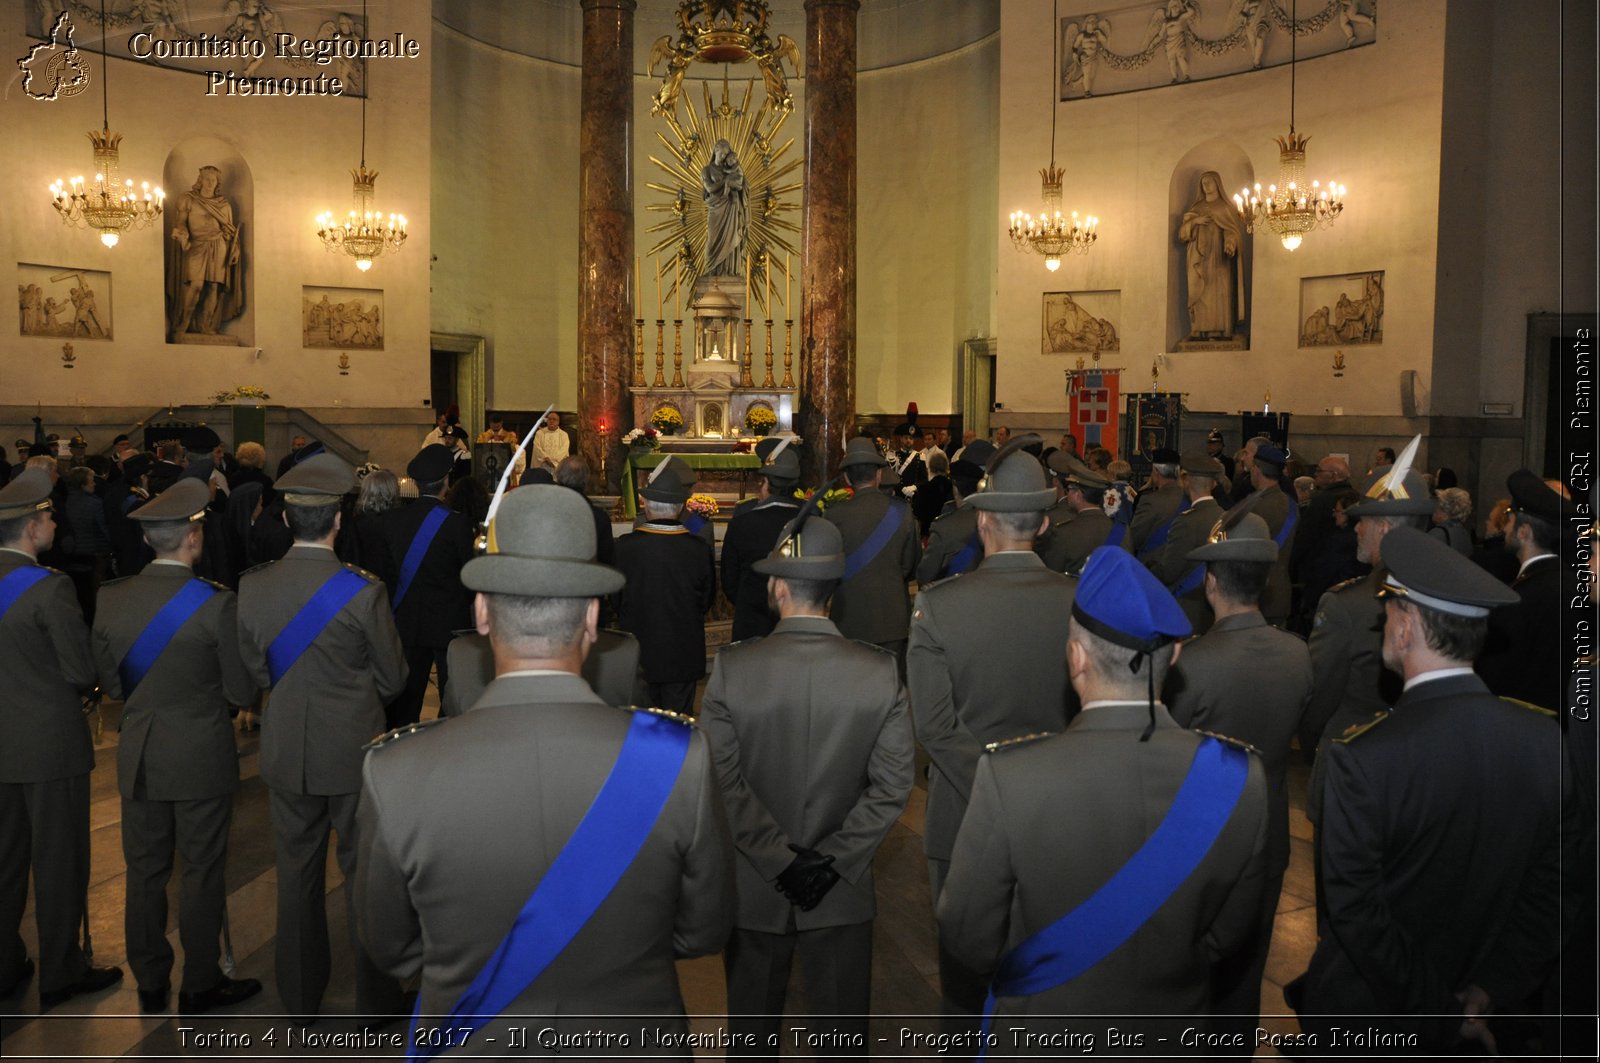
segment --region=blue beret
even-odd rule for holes
[[[1186,637],[1192,633],[1192,626],[1174,598],[1143,564],[1121,547],[1101,546],[1091,554],[1081,575],[1072,611],[1074,620],[1092,633],[1118,645],[1148,653],[1160,646]]]
[[[1257,448],[1255,454],[1255,461],[1259,463],[1265,463],[1274,465],[1280,468],[1287,464],[1289,454],[1287,450],[1272,443],[1260,443]]]

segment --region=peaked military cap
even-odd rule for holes
[[[780,445],[786,443],[789,437],[782,436],[768,435],[757,440],[753,448],[754,455],[764,463],[768,460],[770,456]]]
[[[1191,635],[1192,626],[1173,596],[1132,554],[1120,547],[1102,546],[1091,553],[1081,575],[1072,608],[1073,619],[1088,631],[1117,645],[1144,653]]]
[[[835,580],[843,576],[846,561],[841,534],[835,525],[820,517],[812,515],[802,521],[799,516],[786,525],[774,549],[766,558],[756,561],[752,566],[757,573],[769,576],[821,580]]]
[[[407,467],[407,475],[419,483],[437,483],[447,478],[455,460],[456,448],[436,443],[424,447],[412,458]]]
[[[1182,457],[1176,450],[1166,447],[1161,447],[1152,451],[1150,457],[1151,463],[1161,465],[1176,465],[1181,463]]]
[[[148,502],[129,513],[130,519],[143,522],[194,522],[204,518],[210,499],[210,490],[203,479],[184,478]]]
[[[7,520],[30,515],[50,508],[52,483],[49,476],[45,471],[35,468],[27,468],[0,489],[0,520]]]
[[[894,434],[898,436],[908,436],[914,434],[916,430],[915,425],[909,422],[904,422],[895,427]]]
[[[1224,442],[1223,433],[1218,429],[1214,428],[1208,431],[1206,438],[1206,443],[1213,443],[1221,444]]]
[[[1051,454],[1047,460],[1050,468],[1065,480],[1068,484],[1075,484],[1081,487],[1104,490],[1111,486],[1111,480],[1093,470],[1083,462],[1066,451],[1058,450]]]
[[[1392,466],[1384,466],[1375,470],[1364,486],[1362,501],[1347,508],[1348,515],[1356,517],[1379,517],[1395,515],[1432,515],[1436,508],[1436,503],[1420,474],[1413,469],[1406,470],[1400,482],[1396,484],[1389,483]]]
[[[966,502],[977,509],[998,512],[1043,512],[1055,502],[1055,492],[1038,460],[1024,449],[1031,442],[1039,441],[1038,435],[1026,434],[1012,440],[990,460],[986,473],[975,492],[967,497]]]
[[[840,462],[842,468],[864,465],[883,467],[889,464],[871,440],[863,436],[858,436],[849,440],[846,445],[844,454]]]
[[[1524,512],[1559,525],[1565,520],[1575,515],[1576,511],[1570,500],[1565,498],[1529,469],[1519,469],[1509,475],[1506,482],[1514,510]]]
[[[460,571],[463,584],[475,591],[532,597],[587,598],[614,593],[623,587],[626,577],[617,569],[595,562],[596,538],[590,504],[578,493],[557,485],[533,485],[506,494],[486,532],[486,553],[468,561]]]
[[[1383,539],[1383,562],[1388,572],[1378,597],[1396,597],[1443,612],[1464,617],[1486,617],[1493,608],[1516,604],[1520,599],[1517,593],[1441,539],[1414,528],[1393,528]]]
[[[1271,536],[1268,525],[1262,517],[1254,513],[1247,512],[1230,524],[1229,518],[1218,521],[1206,543],[1189,551],[1185,556],[1189,561],[1242,561],[1270,563],[1277,559],[1279,548]]]
[[[1178,462],[1182,470],[1188,474],[1219,478],[1225,473],[1221,462],[1202,449],[1193,449],[1183,453]]]
[[[312,440],[292,453],[292,464],[297,465],[314,456],[324,453],[326,449],[320,441]]]
[[[356,482],[352,467],[335,455],[323,453],[309,457],[292,467],[274,484],[289,505],[337,505],[344,495],[355,488]]]
[[[681,504],[687,500],[692,491],[694,480],[693,470],[680,458],[669,456],[663,460],[651,474],[646,485],[639,493],[645,498],[655,502]]]

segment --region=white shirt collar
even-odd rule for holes
[[[192,565],[176,559],[167,559],[157,558],[148,563],[154,565],[163,565],[181,567],[192,571]]]
[[[294,541],[293,547],[299,547],[314,548],[334,552],[334,547],[321,543],[305,541]]]
[[[528,669],[524,670],[516,670],[500,673],[495,678],[558,676],[569,676],[577,678],[582,678],[576,673],[553,669]]]
[[[1101,707],[1117,705],[1135,705],[1146,708],[1149,704],[1148,700],[1128,699],[1105,699],[1087,702],[1081,706],[1085,710]],[[1158,699],[1156,704],[1164,704]]]
[[[1524,574],[1525,570],[1534,563],[1547,558],[1557,557],[1556,554],[1547,552],[1536,555],[1521,563],[1517,575],[1519,577]]]
[[[1413,687],[1419,684],[1435,680],[1463,675],[1474,675],[1474,670],[1468,666],[1459,666],[1428,671],[1416,675],[1405,681],[1402,691],[1408,691]]]
[[[26,551],[9,547],[0,547],[0,552],[7,552],[17,554],[25,558],[31,563],[37,563],[37,559],[35,555],[31,554]]]

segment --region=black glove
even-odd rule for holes
[[[778,876],[776,888],[804,912],[815,908],[841,876],[831,867],[835,857],[790,844],[789,849],[797,854],[795,860]]]

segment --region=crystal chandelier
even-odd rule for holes
[[[366,104],[371,84],[366,68],[367,60],[363,56],[361,115],[361,164],[351,171],[354,206],[340,222],[331,211],[325,211],[317,217],[317,233],[327,251],[341,251],[353,257],[359,270],[365,272],[371,268],[373,260],[385,252],[397,253],[407,240],[407,220],[403,214],[390,213],[386,216],[373,208],[377,171],[368,169],[365,160],[366,126]],[[362,2],[362,39],[369,39],[366,4]]]
[[[91,228],[99,232],[101,241],[107,248],[116,247],[123,230],[148,228],[163,211],[164,191],[143,181],[136,192],[132,178],[118,184],[120,133],[110,132],[108,116],[108,71],[105,38],[106,29],[105,2],[101,2],[103,117],[102,131],[88,131],[93,147],[95,171],[92,188],[87,186],[81,175],[68,182],[58,179],[50,186],[53,205],[65,224]]]
[[[1241,190],[1233,199],[1248,231],[1253,232],[1256,226],[1263,225],[1278,235],[1285,249],[1292,251],[1299,247],[1305,234],[1318,227],[1329,227],[1343,210],[1346,186],[1331,181],[1325,186],[1315,180],[1306,185],[1305,146],[1310,138],[1296,133],[1294,124],[1296,39],[1298,26],[1292,5],[1290,30],[1291,42],[1291,103],[1290,128],[1287,136],[1275,138],[1280,148],[1280,165],[1278,183],[1269,185],[1264,193],[1259,183]]]
[[[1056,165],[1055,150],[1058,102],[1055,89],[1059,61],[1054,45],[1058,45],[1059,16],[1053,3],[1052,39],[1053,43],[1051,85],[1051,163],[1041,171],[1043,208],[1038,218],[1022,210],[1010,213],[1009,235],[1016,249],[1025,252],[1031,251],[1044,256],[1046,268],[1052,272],[1059,269],[1062,254],[1066,252],[1085,254],[1097,239],[1098,218],[1093,215],[1081,218],[1075,210],[1065,217],[1061,211],[1063,170]]]

